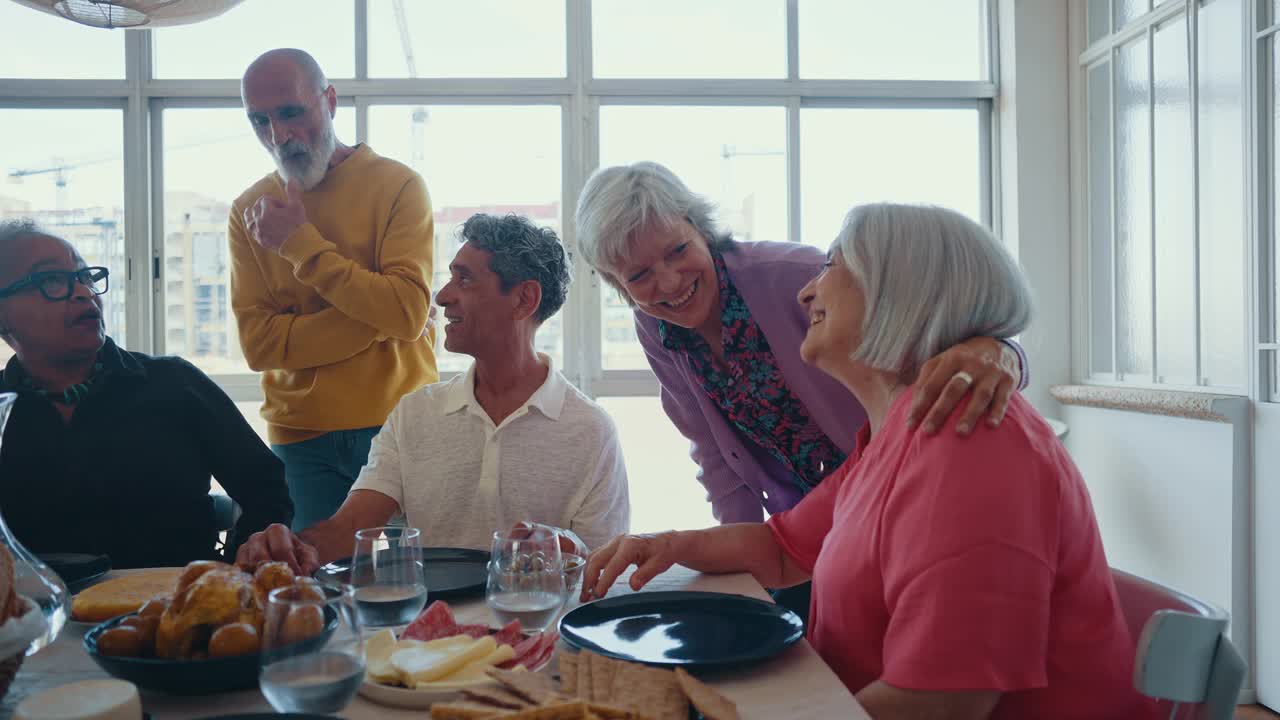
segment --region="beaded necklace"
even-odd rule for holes
[[[99,379],[103,364],[99,362],[94,364],[93,368],[88,378],[83,382],[72,385],[59,393],[50,392],[36,386],[28,374],[23,376],[21,383],[20,391],[32,393],[58,403],[66,405],[75,405],[87,397],[93,385]]]

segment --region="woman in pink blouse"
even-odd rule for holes
[[[1131,684],[1134,647],[1120,610],[1086,487],[1066,451],[1030,404],[1015,393],[1000,427],[982,426],[966,437],[950,433],[927,435],[906,424],[916,372],[937,351],[973,336],[1010,337],[1025,329],[1031,314],[1031,294],[1017,264],[985,229],[952,210],[920,206],[868,205],[851,211],[821,273],[798,296],[811,322],[800,354],[848,388],[868,412],[854,452],[841,468],[791,509],[760,523],[740,523],[704,530],[617,538],[591,556],[584,578],[584,597],[602,596],[625,568],[638,565],[630,581],[635,590],[676,562],[703,572],[751,572],[764,586],[779,587],[814,580],[808,639],[874,718],[1151,718],[1154,708]]]

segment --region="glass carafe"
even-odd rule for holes
[[[17,593],[30,599],[39,605],[46,621],[46,632],[33,641],[27,652],[28,656],[54,641],[68,618],[68,591],[61,578],[19,543],[4,521],[3,508],[0,508],[0,541],[15,559],[15,588]],[[17,397],[15,393],[0,393],[0,442],[3,442],[3,433],[8,417]]]

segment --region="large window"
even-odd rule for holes
[[[245,366],[231,309],[226,221],[231,201],[273,167],[240,109],[239,79],[250,60],[272,47],[298,47],[313,53],[338,91],[337,135],[412,166],[423,175],[432,198],[436,228],[433,291],[446,280],[462,223],[475,212],[520,213],[559,232],[572,252],[575,201],[589,173],[601,166],[652,159],[671,166],[692,189],[715,201],[722,224],[739,239],[828,244],[851,205],[874,200],[938,202],[990,223],[996,179],[991,170],[993,12],[985,0],[650,0],[640,3],[623,0],[252,0],[197,25],[124,32],[87,28],[0,0],[0,26],[16,46],[0,60],[0,129],[9,140],[0,167],[16,183],[0,186],[0,213],[82,225],[67,234],[113,269],[109,327],[122,345],[145,352],[181,354],[213,376],[246,409],[261,400],[258,378]],[[632,310],[577,259],[567,306],[538,333],[538,348],[554,357],[569,379],[615,414],[632,470],[637,529],[699,525],[711,520],[683,440],[662,414],[653,377],[634,336]],[[442,373],[462,372],[470,361],[437,347]],[[684,515],[662,514],[664,497],[689,506]]]
[[[124,79],[125,75],[125,32],[106,32],[34,11],[11,2],[0,3],[0,26],[3,30],[4,53],[0,53],[0,78],[46,79],[60,78]],[[51,47],[68,51],[64,52],[50,52]]]
[[[249,63],[262,52],[273,47],[294,47],[306,50],[314,56],[330,79],[354,77],[354,38],[350,29],[354,18],[354,0],[306,0],[305,5],[277,0],[258,1],[240,4],[218,17],[196,24],[166,28],[153,32],[155,77],[167,79],[197,79],[240,78]],[[391,5],[388,1],[375,5]]]
[[[1081,58],[1086,106],[1088,227],[1087,332],[1087,377],[1095,381],[1243,393],[1248,392],[1246,314],[1246,158],[1243,141],[1245,99],[1242,54],[1243,3],[1239,0],[1151,3],[1138,0],[1092,0],[1088,5],[1089,48]]]

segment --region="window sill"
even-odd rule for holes
[[[1221,423],[1233,423],[1248,406],[1248,398],[1237,396],[1205,393],[1093,385],[1055,385],[1050,388],[1050,394],[1059,404],[1109,409]]]

